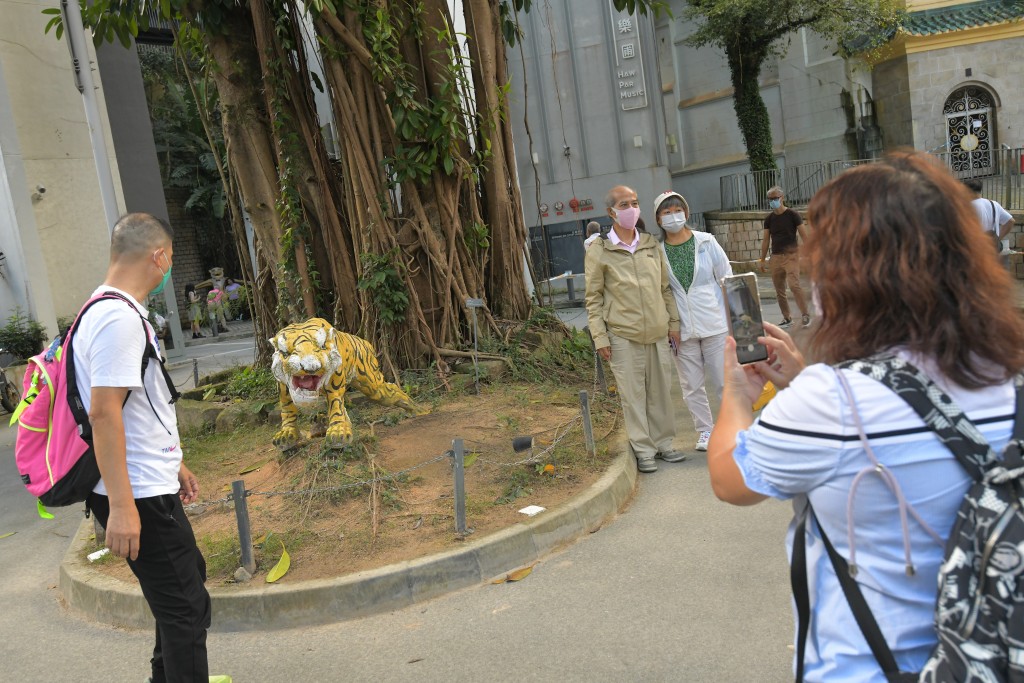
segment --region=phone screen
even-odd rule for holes
[[[736,339],[738,360],[740,364],[747,364],[768,359],[767,348],[762,344],[757,342],[758,337],[764,336],[764,328],[756,277],[753,273],[723,277],[722,284],[730,333]]]

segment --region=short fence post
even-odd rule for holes
[[[466,505],[464,471],[464,441],[460,438],[455,438],[453,442],[454,500],[454,507],[456,532],[463,535],[467,534],[466,517]]]
[[[475,386],[476,395],[480,394],[479,375],[478,342],[478,330],[477,309],[483,307],[484,303],[483,299],[477,298],[468,298],[465,303],[472,313],[474,350],[473,355]]]
[[[98,546],[105,546],[105,529],[99,521],[94,513],[93,519],[95,539]]]
[[[199,387],[199,380],[198,361],[194,358],[192,361],[192,367],[193,375],[194,387]]]
[[[235,511],[238,529],[241,552],[241,566],[251,575],[255,573],[255,564],[252,541],[252,536],[247,506],[246,493],[244,481],[240,479],[232,482],[232,499],[235,505]]]
[[[590,341],[595,356],[597,380],[603,394],[608,394],[607,386],[602,359],[601,358],[595,347],[593,337],[589,327],[588,326],[584,328]]]
[[[586,446],[588,454],[592,457],[596,457],[596,448],[593,431],[588,392],[582,389],[579,394]]]

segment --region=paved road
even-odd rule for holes
[[[783,534],[791,512],[787,504],[768,502],[753,509],[735,508],[716,502],[710,490],[703,456],[642,476],[637,496],[630,508],[605,528],[541,562],[526,580],[513,584],[479,586],[396,612],[319,627],[255,633],[213,633],[210,637],[211,670],[233,674],[235,682],[351,681],[791,681],[792,631]],[[39,521],[32,501],[18,481],[12,455],[13,430],[0,429],[0,533],[18,532],[0,541],[0,564],[4,572],[0,588],[0,641],[3,652],[0,681],[142,681],[147,674],[152,634],[94,625],[62,609],[55,587],[59,562],[81,517],[78,509],[55,510],[55,521]],[[186,350],[200,361],[202,371],[248,361],[253,343],[245,341],[214,342]],[[681,448],[693,445],[692,422],[676,396]],[[175,381],[191,387],[189,366],[174,371]]]
[[[783,537],[789,505],[771,502],[754,509],[732,508],[712,499],[702,456],[643,477],[637,497],[627,511],[603,529],[543,561],[522,583],[480,586],[391,613],[320,627],[257,633],[214,633],[209,637],[212,670],[232,674],[237,682],[357,681],[789,681],[791,628]],[[0,541],[4,579],[0,586],[0,639],[4,653],[0,681],[142,681],[147,672],[151,633],[94,625],[62,610],[55,588],[58,563],[80,518],[79,510],[57,510],[54,522],[36,519],[33,502],[18,483],[11,456],[10,430],[0,431],[0,533],[18,532]],[[692,432],[680,438],[680,446],[691,444]]]

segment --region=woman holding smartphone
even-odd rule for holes
[[[1024,367],[1024,326],[1010,279],[978,225],[968,192],[946,170],[925,153],[903,152],[841,174],[818,192],[808,206],[814,230],[808,242],[814,297],[821,318],[811,333],[809,352],[818,362],[807,366],[791,338],[776,326],[766,325],[768,360],[740,366],[732,339],[727,340],[723,405],[709,444],[708,464],[713,488],[718,498],[736,505],[754,505],[768,498],[795,499],[794,506],[806,526],[795,525],[788,544],[805,557],[810,616],[805,655],[798,663],[805,681],[861,681],[883,683],[887,680],[862,630],[865,618],[853,616],[838,577],[852,576],[900,672],[934,671],[943,654],[930,658],[939,639],[934,624],[939,571],[946,541],[972,478],[911,404],[885,384],[890,374],[864,374],[885,355],[894,366],[919,370],[959,407],[995,452],[1000,454],[1011,436],[1016,394],[1013,379]],[[755,419],[751,406],[769,379],[782,391]],[[856,571],[838,572],[844,561]],[[825,538],[835,550],[826,553]]]
[[[662,246],[670,267],[670,286],[680,314],[680,344],[674,351],[675,364],[684,398],[693,419],[698,436],[695,450],[706,451],[714,423],[705,385],[709,382],[713,391],[720,399],[723,383],[723,355],[727,329],[720,285],[721,279],[732,272],[725,253],[712,234],[692,231],[686,224],[690,213],[686,199],[679,193],[667,191],[657,197],[654,204],[657,223],[666,234]]]

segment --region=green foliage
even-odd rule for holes
[[[15,308],[14,312],[7,320],[4,326],[0,327],[0,348],[13,355],[19,360],[26,359],[40,352],[47,341],[47,333],[45,327],[40,323],[24,314],[20,308]]]
[[[531,485],[533,478],[530,471],[524,467],[521,467],[511,471],[501,496],[499,496],[494,502],[499,505],[510,503],[521,497],[529,495],[532,493]]]
[[[433,94],[425,97],[411,66],[404,60],[400,46],[402,39],[411,36],[421,42],[423,37],[422,4],[412,3],[407,8],[411,15],[400,22],[385,6],[363,8],[363,33],[373,57],[373,77],[384,88],[399,142],[391,155],[382,160],[388,182],[393,186],[409,181],[427,184],[432,174],[439,169],[450,175],[460,170],[460,146],[468,141],[469,115],[466,105],[471,99],[467,74],[468,58],[460,53],[455,36],[447,29],[437,29],[432,37],[443,47],[428,55],[435,65],[438,82],[433,85]]]
[[[368,292],[381,320],[389,325],[404,321],[409,302],[408,292],[397,266],[398,260],[397,249],[383,255],[365,253],[361,255],[362,274],[358,283],[358,288]]]
[[[734,105],[753,171],[775,169],[769,117],[757,85],[762,65],[769,56],[783,54],[789,45],[788,37],[803,26],[835,41],[840,45],[856,45],[867,48],[889,39],[900,25],[905,15],[901,0],[690,0],[684,17],[697,21],[697,29],[686,41],[694,47],[713,46],[725,52],[734,88]]]
[[[62,336],[70,327],[74,322],[76,316],[61,316],[57,318],[58,332]]]
[[[247,367],[242,368],[232,375],[228,382],[224,392],[226,396],[244,399],[263,399],[268,400],[277,398],[279,393],[277,380],[269,370],[264,368]]]
[[[223,219],[226,207],[226,195],[218,168],[226,168],[226,153],[220,124],[216,89],[208,81],[202,80],[195,82],[196,92],[203,104],[197,102],[179,66],[177,57],[164,52],[146,51],[139,54],[144,85],[149,103],[155,141],[164,185],[170,188],[186,188],[190,193],[184,207],[187,211]],[[205,109],[215,150],[211,148],[204,123],[204,116],[201,107]]]
[[[489,228],[486,224],[479,222],[474,222],[465,226],[463,238],[468,248],[477,251],[486,251],[490,244],[490,232]]]

